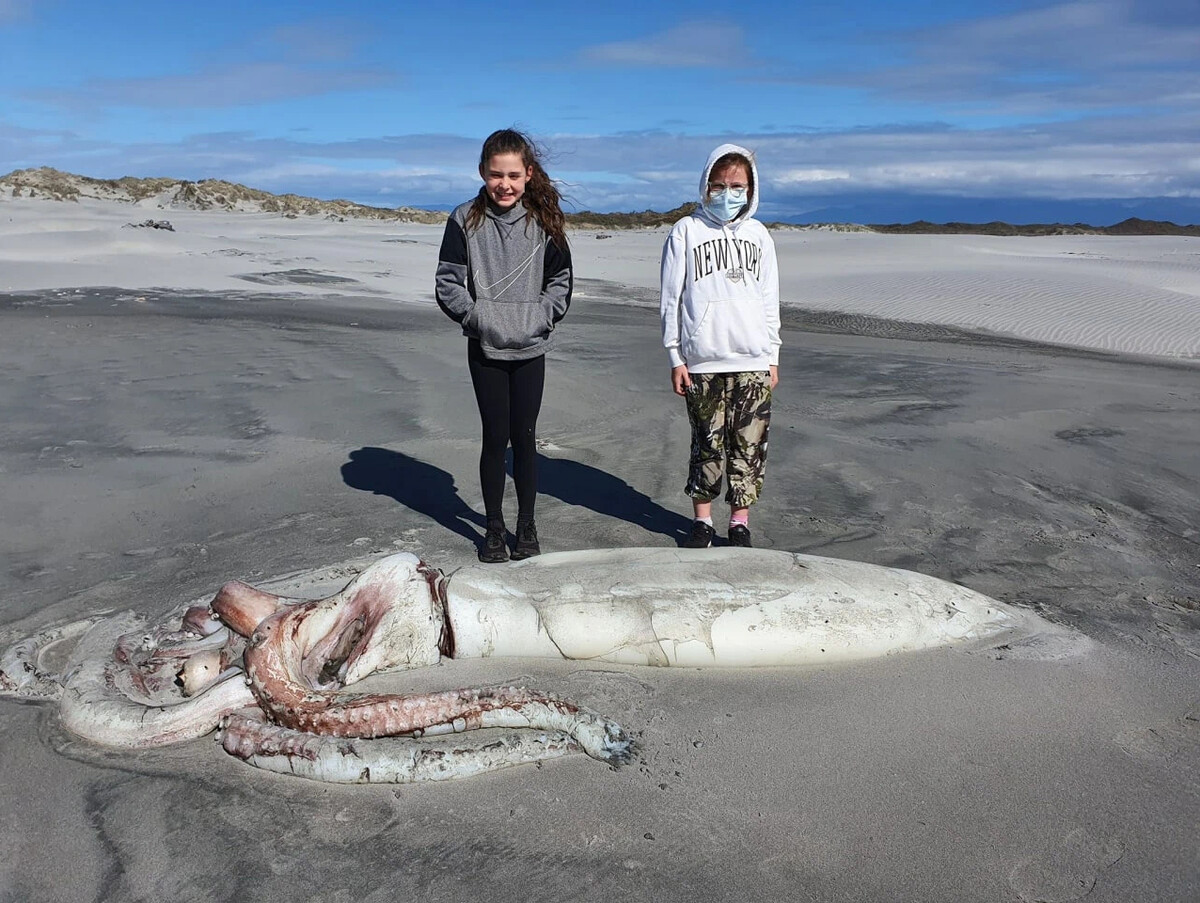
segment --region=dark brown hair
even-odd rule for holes
[[[533,141],[523,133],[514,129],[500,129],[488,136],[482,147],[479,166],[482,174],[493,156],[510,153],[519,154],[525,166],[531,169],[532,173],[526,185],[522,201],[550,239],[560,248],[566,249],[565,218],[560,206],[561,194],[541,164],[539,150]],[[468,230],[477,228],[483,220],[487,202],[487,193],[485,185],[480,190],[465,218]]]
[[[709,171],[708,179],[711,181],[713,174],[717,173],[730,166],[740,165],[744,166],[748,176],[748,188],[747,201],[753,199],[755,191],[754,167],[750,158],[743,154],[735,152],[731,152],[723,155],[716,160]]]

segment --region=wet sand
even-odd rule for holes
[[[1077,649],[944,650],[843,666],[718,672],[516,660],[453,662],[390,679],[410,691],[513,679],[573,697],[619,720],[641,737],[638,762],[616,772],[581,756],[442,786],[327,786],[260,773],[226,756],[212,739],[152,753],[103,752],[63,733],[51,706],[0,699],[0,900],[253,900],[652,899],[1191,900],[1200,884],[1200,533],[1200,366],[966,336],[851,334],[792,315],[786,328],[764,501],[752,513],[757,545],[905,567],[956,581],[1070,627],[1091,642]],[[478,420],[466,372],[464,340],[435,308],[374,298],[95,289],[0,296],[0,470],[1,627],[10,637],[61,619],[126,607],[159,614],[237,577],[250,582],[403,549],[448,571],[472,561],[483,518],[476,477]],[[548,361],[538,522],[545,550],[674,544],[688,524],[682,485],[689,436],[682,406],[669,392],[654,310],[599,300],[612,287],[586,280]]]

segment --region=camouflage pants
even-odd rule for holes
[[[687,410],[692,432],[691,450],[686,494],[699,501],[712,501],[720,494],[723,475],[728,485],[725,500],[734,508],[747,507],[757,501],[764,481],[771,403],[770,375],[765,371],[691,374],[692,386],[686,393]]]

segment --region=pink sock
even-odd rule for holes
[[[735,517],[731,517],[729,526],[732,527],[738,525],[748,528],[748,517],[744,516],[739,516]]]

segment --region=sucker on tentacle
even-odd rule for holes
[[[222,628],[222,623],[213,611],[211,606],[193,606],[187,609],[182,619],[183,629],[202,636],[207,636]]]
[[[336,607],[324,599],[280,609],[257,626],[245,654],[246,671],[252,692],[272,721],[286,727],[322,735],[365,739],[406,734],[449,726],[458,731],[496,726],[559,730],[569,733],[589,755],[618,765],[629,757],[629,741],[619,725],[567,701],[517,687],[455,691],[407,696],[377,695],[346,696],[320,688],[332,674],[352,670],[371,647],[371,642],[395,607],[391,593],[383,592],[374,581],[359,586],[356,582],[341,593]]]
[[[250,709],[229,715],[222,724],[220,738],[223,748],[230,754],[262,769],[326,782],[349,783],[412,783],[449,780],[490,772],[522,764],[541,762],[579,751],[578,745],[565,733],[550,731],[489,732],[456,738],[451,742],[431,743],[410,738],[350,739],[300,732],[268,723],[260,710]]]

